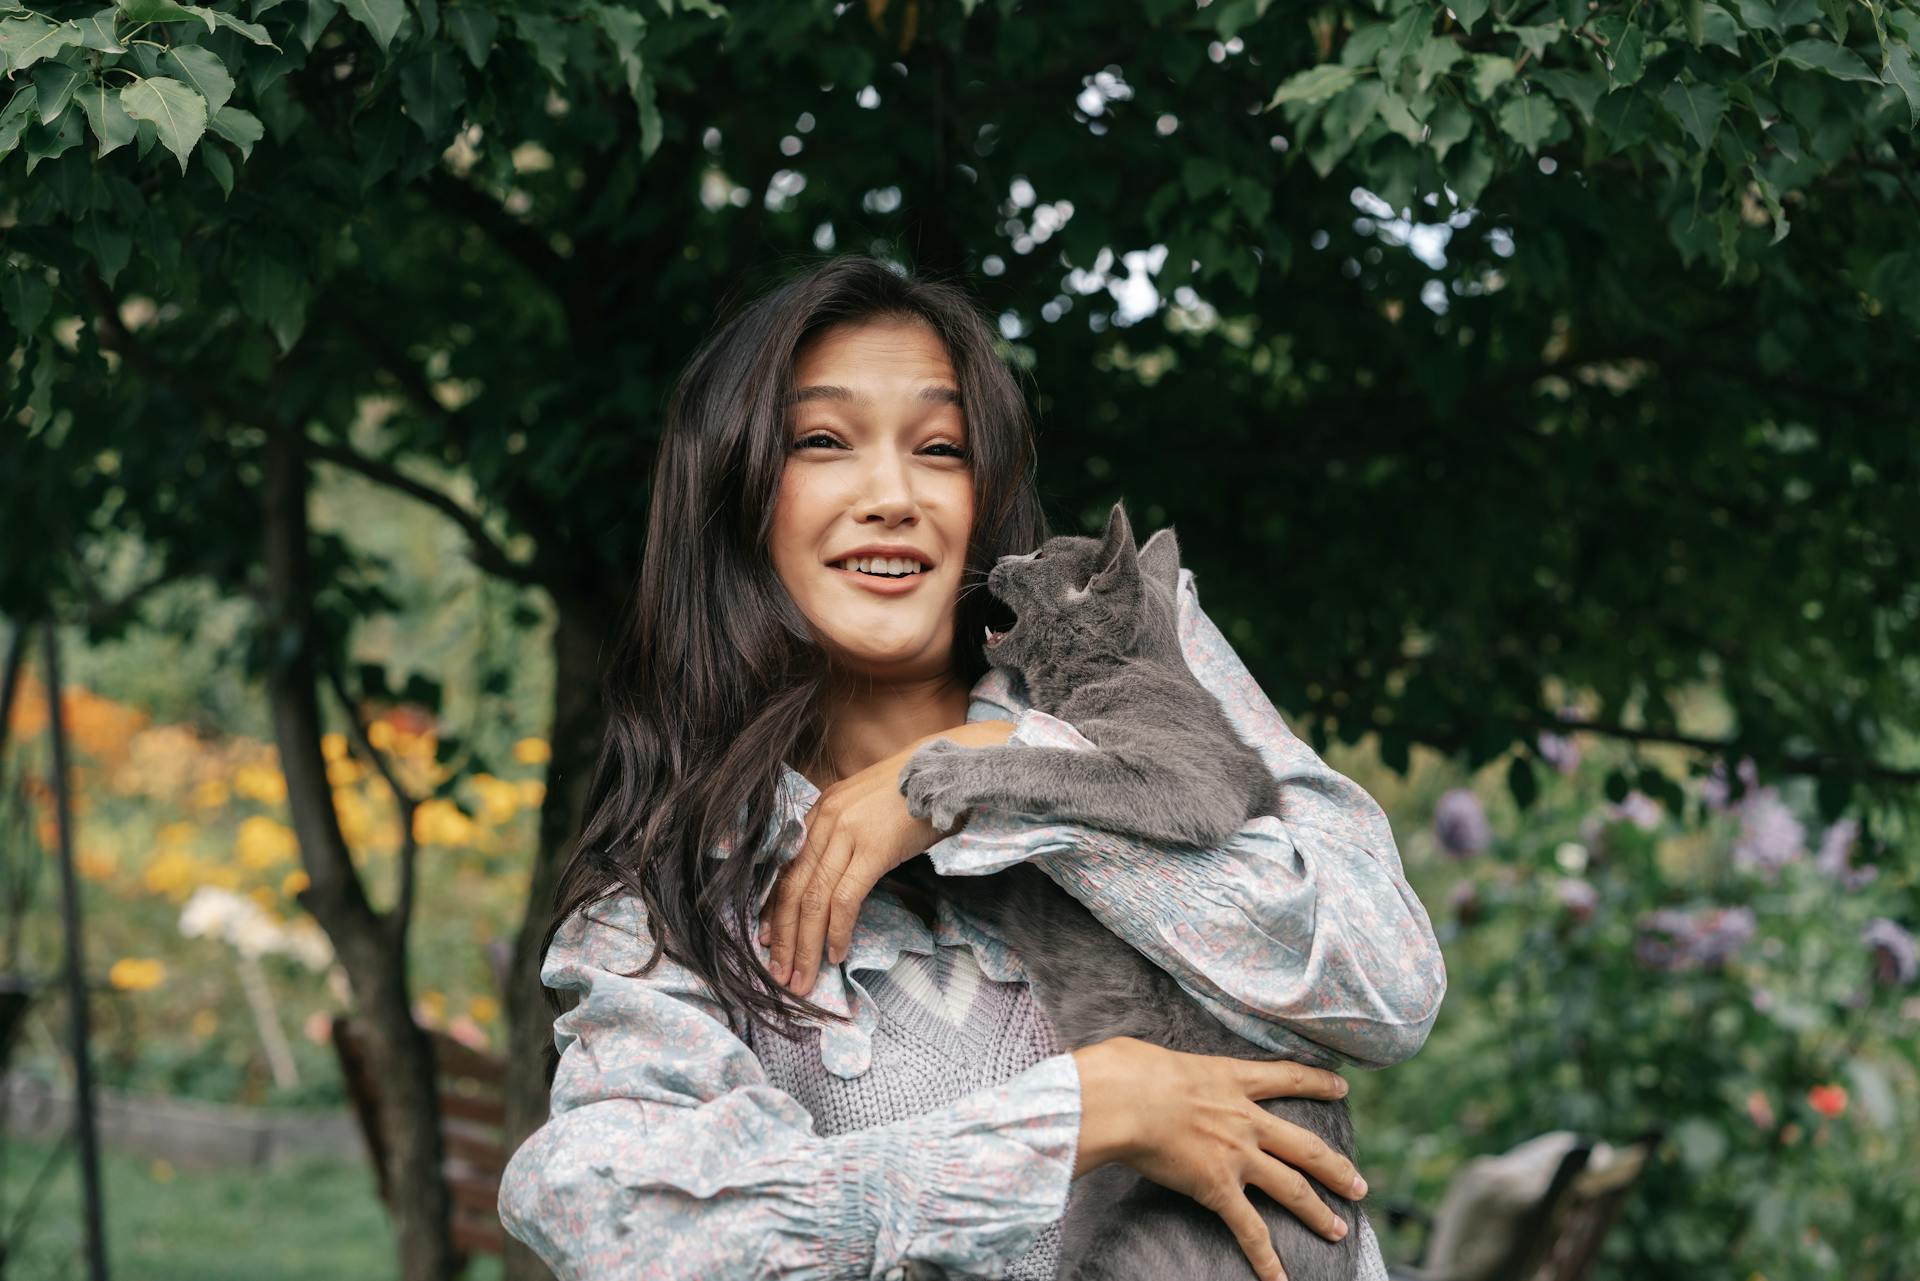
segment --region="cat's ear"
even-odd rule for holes
[[[1140,549],[1138,558],[1142,573],[1148,578],[1160,581],[1177,593],[1180,563],[1179,552],[1173,528],[1169,526],[1155,532]]]
[[[1112,509],[1097,559],[1104,567],[1092,576],[1087,586],[1089,591],[1104,592],[1135,583],[1139,574],[1138,556],[1130,526],[1121,503],[1116,503]]]

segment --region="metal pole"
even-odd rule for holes
[[[52,620],[43,620],[42,627],[61,879],[66,968],[70,1008],[71,1050],[75,1066],[75,1129],[78,1142],[85,1216],[86,1249],[91,1281],[108,1281],[108,1273],[89,1043],[89,1008],[82,946],[80,896],[74,864],[66,732],[62,716],[56,632]]]

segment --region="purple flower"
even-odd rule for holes
[[[1723,813],[1731,803],[1731,792],[1724,761],[1716,761],[1709,773],[1699,784],[1700,795],[1710,809]],[[1745,785],[1743,795],[1754,790],[1758,786],[1757,767],[1751,757],[1742,759],[1737,768],[1738,779]]]
[[[1491,829],[1478,797],[1470,789],[1458,788],[1444,793],[1436,804],[1433,820],[1433,832],[1442,850],[1454,858],[1463,859],[1484,851],[1491,842]]]
[[[1798,858],[1804,851],[1805,828],[1781,799],[1774,787],[1766,787],[1751,791],[1738,803],[1737,810],[1741,819],[1741,831],[1733,847],[1732,856],[1736,865],[1771,877],[1784,865]]]
[[[1610,819],[1629,822],[1643,831],[1651,832],[1659,826],[1663,813],[1662,807],[1658,801],[1637,789],[1629,791],[1618,805],[1609,804],[1605,809]]]
[[[1667,970],[1716,969],[1736,955],[1752,938],[1756,924],[1752,909],[1743,906],[1687,911],[1669,908],[1648,912],[1639,919],[1634,947],[1635,958],[1651,968]]]
[[[1873,956],[1876,981],[1887,986],[1904,986],[1913,982],[1920,970],[1920,957],[1913,934],[1889,918],[1876,918],[1869,922],[1862,936]]]
[[[1851,858],[1859,831],[1859,822],[1851,817],[1838,820],[1826,830],[1821,839],[1816,861],[1820,870],[1842,883],[1849,890],[1857,889],[1874,880],[1879,872],[1879,867],[1870,865],[1856,868],[1851,865]]]
[[[1563,775],[1572,775],[1577,771],[1581,758],[1581,752],[1578,742],[1573,737],[1541,731],[1536,738],[1536,748],[1539,755]]]
[[[1555,891],[1556,902],[1576,921],[1584,922],[1590,920],[1598,906],[1599,898],[1596,888],[1587,879],[1576,877],[1563,877],[1558,881]]]

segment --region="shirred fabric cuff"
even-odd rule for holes
[[[1068,1052],[1046,1058],[1000,1085],[971,1094],[941,1108],[944,1127],[930,1135],[916,1117],[831,1140],[846,1145],[822,1194],[823,1221],[834,1225],[828,1248],[834,1273],[879,1278],[909,1259],[933,1263],[968,1275],[993,1276],[1025,1252],[1044,1229],[1064,1215],[1077,1151],[1082,1096],[1076,1062]],[[997,1261],[992,1270],[982,1270],[987,1259]]]

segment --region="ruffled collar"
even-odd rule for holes
[[[1012,949],[987,923],[944,898],[937,898],[932,928],[888,889],[876,886],[863,906],[842,964],[823,964],[808,999],[850,1022],[813,1021],[820,1031],[822,1065],[835,1076],[852,1079],[866,1073],[871,1063],[871,1039],[879,1017],[876,1003],[859,975],[888,971],[909,953],[932,958],[936,947],[968,947],[986,978],[1001,982],[1026,981],[1029,975]],[[781,866],[797,855],[805,834],[805,816],[820,795],[820,789],[798,771],[783,763],[772,822],[780,832],[770,851]],[[973,687],[972,698],[1006,706],[1022,707],[1006,674],[997,668],[989,670]],[[709,852],[715,857],[729,856],[731,841]],[[753,945],[764,964],[768,950],[756,941]]]

